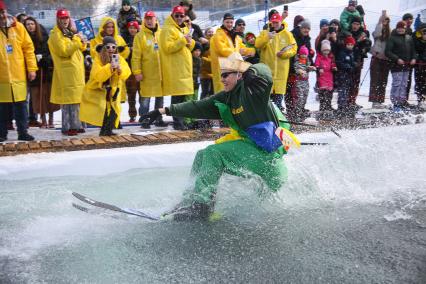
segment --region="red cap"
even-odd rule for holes
[[[127,23],[127,28],[132,27],[134,27],[139,30],[139,23],[136,21],[132,21]]]
[[[3,0],[0,0],[0,10],[6,10],[6,5]]]
[[[156,16],[154,12],[155,11],[147,11],[144,16],[145,18],[148,17],[155,17]]]
[[[355,45],[356,43],[355,39],[351,36],[347,36],[349,37],[346,37],[345,41],[345,45],[346,45],[350,44]]]
[[[185,11],[183,6],[175,6],[172,11],[172,14],[185,14]]]
[[[276,14],[272,14],[270,20],[270,22],[282,22],[282,18],[280,14],[278,13],[274,13]]]
[[[57,18],[69,18],[70,16],[70,14],[68,10],[61,8],[62,9],[58,9],[56,15]]]

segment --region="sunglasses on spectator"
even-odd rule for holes
[[[174,14],[174,18],[183,18],[186,16],[183,14]]]
[[[238,26],[245,26],[247,25],[243,23],[239,23],[241,24],[238,24]]]
[[[104,47],[108,50],[116,50],[117,46],[113,45],[107,45]]]
[[[188,20],[183,21],[186,23],[190,23],[192,21]]]
[[[229,75],[239,73],[237,72],[226,72],[221,74],[221,78],[226,79]]]

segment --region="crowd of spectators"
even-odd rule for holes
[[[319,118],[334,119],[352,117],[361,107],[357,102],[364,61],[371,53],[370,74],[371,78],[369,98],[373,108],[384,108],[385,92],[390,73],[392,77],[391,99],[393,111],[404,111],[416,108],[426,111],[426,24],[417,19],[413,28],[414,16],[406,13],[397,23],[392,23],[384,10],[371,34],[366,26],[364,8],[354,0],[350,0],[338,19],[323,19],[319,22],[320,32],[315,38],[311,37],[311,22],[302,15],[295,15],[291,31],[287,22],[288,8],[282,12],[270,10],[268,20],[259,35],[245,30],[246,22],[225,12],[220,28],[202,30],[194,21],[196,17],[191,1],[184,1],[174,7],[161,27],[154,11],[148,11],[141,16],[128,0],[123,0],[116,20],[110,17],[103,18],[97,35],[90,41],[75,29],[69,10],[57,9],[57,24],[49,34],[34,18],[21,14],[14,17],[8,14],[4,1],[0,0],[0,39],[4,47],[0,49],[0,70],[0,142],[7,140],[8,129],[13,131],[15,119],[19,140],[34,140],[28,132],[28,126],[54,128],[54,112],[61,109],[62,117],[62,134],[73,137],[84,131],[87,124],[101,127],[100,135],[115,135],[113,129],[121,127],[121,104],[128,103],[129,122],[136,122],[138,117],[149,112],[151,98],[155,98],[155,108],[163,107],[165,96],[171,96],[172,104],[202,99],[223,91],[224,83],[219,66],[219,58],[238,52],[249,63],[264,63],[271,69],[273,77],[271,100],[291,121],[302,121],[311,114],[306,108],[306,101],[312,87],[319,96]],[[202,122],[180,117],[173,117],[173,128],[177,130],[212,126],[209,121]],[[418,105],[408,104],[413,72]],[[316,76],[316,86],[309,86],[309,76]],[[167,126],[160,116],[154,123],[158,126]],[[151,128],[149,121],[141,120],[141,128]],[[337,92],[337,109],[332,106],[332,97]]]

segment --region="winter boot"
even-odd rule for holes
[[[213,212],[213,208],[207,204],[201,203],[193,203],[191,206],[180,208],[176,211],[172,213],[174,221],[184,221],[201,220],[206,221],[209,217],[212,212]]]

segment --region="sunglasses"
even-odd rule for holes
[[[239,72],[225,72],[227,73],[222,73],[221,76],[221,78],[226,79],[229,75],[233,74],[237,74]]]
[[[104,47],[108,50],[116,50],[117,46],[113,45],[107,45]]]
[[[186,16],[183,14],[174,14],[174,16],[172,17],[177,18],[183,18]]]
[[[237,25],[239,26],[246,26],[246,24],[241,23],[239,24]]]
[[[188,20],[183,21],[186,23],[190,23],[192,21]]]

